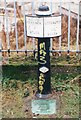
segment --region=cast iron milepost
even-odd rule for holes
[[[50,38],[38,38],[38,90],[37,97],[39,94],[39,97],[42,97],[46,95],[51,93],[51,86],[50,71],[50,55],[49,51],[50,47]]]
[[[38,90],[36,96],[40,98],[46,97],[47,95],[51,93],[51,84],[50,69],[50,51],[49,53],[50,47],[50,37],[46,38],[47,37],[43,38],[45,37],[41,38],[38,38]],[[50,13],[46,14],[41,14],[41,12],[49,12],[49,7],[47,6],[40,6],[38,11],[40,12],[37,14],[37,16],[42,17],[52,16],[51,15]],[[44,25],[43,28],[44,30]]]
[[[61,35],[61,17],[60,15],[56,16],[53,16],[50,11],[48,6],[41,5],[39,8],[37,13],[35,13],[37,14],[33,16],[29,16],[25,17],[27,18],[27,36],[34,37],[38,38],[38,89],[36,93],[36,96],[39,98],[48,98],[51,93],[51,77],[50,73],[51,75],[50,68],[50,38],[55,37],[57,37]]]

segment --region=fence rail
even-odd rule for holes
[[[36,41],[35,38],[31,38],[32,40],[31,44],[29,44],[33,47],[31,49],[27,47],[28,43],[28,39],[29,40],[31,39],[27,37],[26,32],[26,16],[27,14],[31,14],[34,15],[37,10],[38,5],[42,4],[41,0],[40,2],[39,0],[39,4],[33,1],[29,3],[25,2],[21,2],[21,4],[20,4],[14,0],[12,3],[6,2],[6,0],[3,1],[5,2],[0,3],[2,7],[0,7],[0,52],[9,52],[7,53],[14,52],[26,52],[24,53],[31,52],[37,52],[37,50],[35,42]],[[55,42],[53,38],[52,37],[50,41],[51,43],[50,48],[50,52],[60,52],[58,53],[64,52],[68,52],[66,53],[72,52],[81,53],[81,40],[80,36],[81,32],[81,15],[80,10],[81,4],[79,3],[74,3],[68,2],[68,4],[66,3],[62,3],[61,0],[57,3],[52,2],[52,0],[50,0],[50,3],[45,3],[43,4],[48,4],[50,8],[50,10],[53,14],[57,14],[58,13],[63,16],[67,15],[67,27],[68,27],[66,31],[65,31],[67,34],[67,41],[65,43],[67,47],[64,49],[62,44],[63,40],[63,38],[64,37],[60,36],[58,42],[58,46],[56,50],[56,46],[54,49],[53,43]],[[74,40],[74,44],[71,44],[71,25],[71,18],[76,21],[77,25],[76,26],[76,34]],[[19,44],[19,29],[18,26],[20,20],[21,21],[23,25],[23,33],[22,36],[25,36],[21,40]],[[13,47],[13,41],[11,44],[10,32],[11,34],[11,32],[15,34],[14,37],[15,38],[12,38],[15,42],[14,41],[15,46],[13,50],[11,47],[12,45]],[[19,48],[19,45],[23,40],[23,49]],[[63,27],[63,23],[64,24],[61,18],[61,23],[62,23],[61,27]],[[6,37],[5,39],[3,38],[4,36],[3,32],[5,33]],[[20,31],[21,33],[21,29],[22,27],[20,27]],[[74,49],[72,48],[70,47],[74,47]],[[74,9],[75,8],[77,9]],[[63,28],[62,29],[63,31]],[[62,33],[63,35],[63,32]]]

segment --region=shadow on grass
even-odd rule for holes
[[[6,65],[2,67],[2,71],[4,71],[2,73],[3,77],[3,81],[5,79],[14,80],[27,81],[30,77],[32,80],[35,79],[37,76],[37,66],[34,66],[30,65],[32,66],[28,65]]]
[[[14,80],[27,81],[29,79],[33,80],[37,79],[37,65],[34,65],[30,64],[32,65],[28,65],[24,64],[26,65],[3,65],[2,68],[3,81],[5,79]],[[67,74],[71,75],[76,74],[76,75],[81,74],[81,67],[79,66],[64,66],[60,65],[62,66],[58,65],[52,65],[51,68],[51,75],[53,78],[55,74],[56,77],[56,73],[61,75],[64,76],[69,75]]]

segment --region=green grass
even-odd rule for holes
[[[23,56],[19,58],[10,58],[9,64],[8,65],[4,65],[2,66],[3,74],[2,82],[3,84],[3,93],[4,97],[3,104],[3,117],[6,117],[11,116],[16,118],[17,117],[28,117],[28,113],[27,115],[22,111],[23,101],[23,97],[31,96],[33,90],[36,91],[37,87],[37,60],[33,59],[33,57],[23,57]],[[61,96],[60,97],[62,106],[60,111],[62,112],[58,113],[57,112],[57,117],[61,118],[62,117],[65,115],[68,115],[73,118],[78,118],[79,116],[79,89],[78,80],[77,80],[72,83],[71,82],[73,79],[81,74],[81,67],[79,61],[78,62],[75,66],[74,62],[74,58],[70,59],[70,62],[66,61],[65,57],[59,58],[51,58],[51,82],[52,90],[55,90],[58,94],[58,92],[62,92]],[[6,101],[10,101],[12,100],[12,104],[8,105],[10,104]],[[14,99],[12,99],[12,96],[16,97],[15,98],[15,102],[14,103]],[[8,112],[6,111],[9,110]],[[66,64],[63,64],[64,63]],[[13,112],[10,112],[11,111]]]

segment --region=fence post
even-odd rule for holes
[[[79,16],[80,18],[79,11],[79,4],[78,6],[78,10],[77,23],[77,34],[76,47],[76,55],[78,55],[79,47]]]
[[[81,0],[79,3],[79,39],[80,45],[79,50],[81,51]],[[80,54],[80,61],[81,59],[81,53]]]
[[[35,49],[35,38],[32,38],[33,45],[34,57],[35,58],[36,58],[35,55],[36,55],[35,52],[36,54]],[[32,0],[32,15],[36,14],[35,13],[34,8],[34,0]]]
[[[14,17],[15,25],[15,29],[16,41],[16,48],[18,54],[18,37],[17,26],[16,13],[16,1],[14,0]]]
[[[70,46],[70,16],[71,12],[70,7],[70,2],[69,3],[68,2],[69,6],[68,5],[69,9],[68,22],[68,52],[67,50],[69,56]]]
[[[6,23],[6,27],[7,39],[6,37],[7,41],[8,49],[7,47],[8,51],[9,57],[10,55],[10,42],[9,37],[9,33],[8,28],[9,30],[8,25],[9,24],[10,24],[8,20],[8,12],[6,4],[6,0],[4,0],[5,8],[5,17]]]
[[[62,40],[61,39],[61,35],[59,38],[59,56],[61,56],[61,44]],[[62,0],[60,0],[60,16],[62,13]],[[61,19],[61,27],[62,25],[62,17]]]
[[[25,5],[23,1],[23,9],[24,21],[24,39],[25,49],[25,53],[27,57],[27,51],[26,48],[27,50],[26,45],[26,24],[25,11]]]

